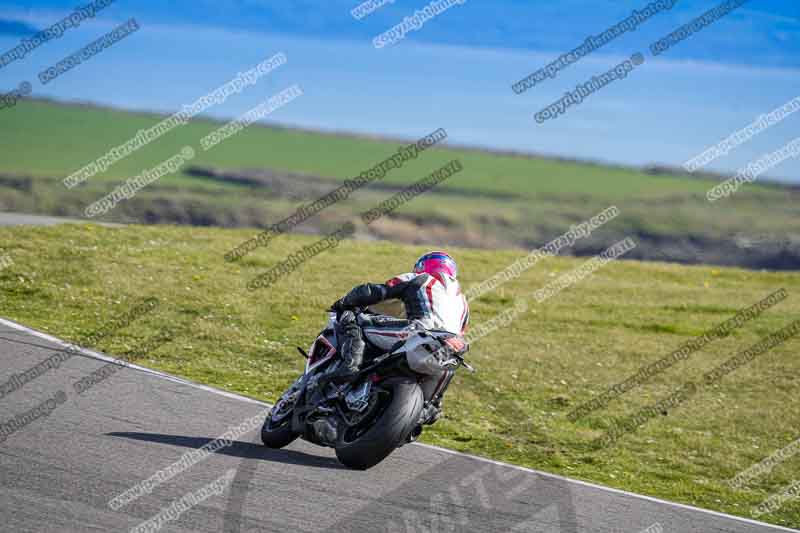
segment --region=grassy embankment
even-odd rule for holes
[[[800,317],[800,275],[624,261],[613,263],[542,304],[530,303],[531,309],[508,326],[475,343],[469,357],[480,373],[458,375],[448,395],[444,420],[423,435],[426,442],[672,500],[744,516],[765,497],[786,487],[797,475],[800,458],[794,457],[741,491],[726,488],[724,481],[797,438],[800,425],[798,339],[788,341],[699,393],[691,400],[624,437],[611,449],[594,449],[590,443],[622,419],[672,392],[689,379],[695,379],[765,335]],[[0,228],[0,255],[9,255],[14,263],[0,271],[0,315],[70,340],[79,339],[147,295],[159,298],[162,307],[96,347],[114,355],[132,350],[162,330],[171,331],[174,341],[136,360],[141,364],[272,402],[301,370],[303,362],[293,346],[307,346],[323,323],[322,303],[334,300],[354,285],[365,280],[382,281],[416,258],[423,248],[395,244],[348,241],[310,261],[271,288],[249,293],[245,282],[316,237],[284,236],[236,264],[224,263],[221,256],[253,231],[162,226],[106,228],[84,224],[47,228]],[[746,325],[609,404],[607,408],[571,424],[565,413],[722,321],[783,286],[790,297]],[[472,324],[483,322],[584,261],[572,258],[551,258],[472,304]],[[520,252],[456,249],[466,289],[510,264]],[[796,500],[765,519],[782,525],[800,526],[800,504]]]

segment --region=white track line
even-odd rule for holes
[[[556,479],[583,486],[623,495],[643,500],[708,514],[758,526],[772,528],[778,531],[784,531],[796,533],[800,530],[792,529],[742,517],[665,500],[596,484],[519,466],[513,465],[440,447],[417,442],[416,445],[450,454],[463,456],[494,464],[535,474],[552,479]]]
[[[179,383],[230,398],[268,407],[272,406],[264,402],[197,383],[175,376],[144,367],[123,361],[92,350],[81,348],[45,333],[37,331],[12,321],[6,319],[0,318],[0,325],[4,325],[17,330],[22,331],[32,336],[40,338],[48,341],[64,348],[77,348],[76,352],[86,356],[132,368],[167,380]]]
[[[559,480],[574,484],[660,504],[707,514],[757,526],[771,528],[777,531],[784,531],[794,533],[800,531],[745,518],[643,495],[562,476],[515,465],[505,463],[436,446],[415,442],[413,445],[445,453],[522,471],[553,479]],[[123,365],[163,379],[199,389],[229,398],[255,404],[271,408],[270,404],[240,395],[197,383],[175,376],[129,363]],[[74,345],[45,333],[40,332],[6,319],[0,318],[0,324],[26,333],[66,348]],[[109,362],[122,363],[119,360],[101,353],[78,347],[78,352],[86,356]]]

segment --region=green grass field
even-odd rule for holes
[[[764,273],[735,269],[618,260],[540,305],[530,300],[530,309],[507,326],[473,344],[469,357],[479,374],[459,373],[448,394],[444,419],[424,434],[422,441],[568,476],[742,516],[750,516],[751,508],[791,483],[800,467],[800,457],[793,457],[740,491],[727,488],[724,481],[798,438],[800,406],[797,401],[800,371],[796,338],[777,347],[698,394],[688,402],[623,437],[611,449],[596,449],[591,442],[638,409],[668,395],[690,379],[696,379],[760,338],[800,318],[800,274]],[[14,262],[0,271],[0,315],[69,340],[78,340],[147,296],[159,298],[160,308],[94,348],[116,355],[132,351],[160,332],[171,332],[174,341],[134,360],[138,363],[267,401],[274,401],[303,368],[294,346],[307,347],[324,322],[323,307],[362,281],[383,281],[413,261],[425,248],[380,242],[343,241],[339,247],[313,259],[269,289],[246,291],[246,282],[317,237],[292,235],[280,237],[237,263],[224,263],[221,255],[253,234],[251,230],[148,226],[106,228],[93,225],[68,225],[46,228],[0,228],[0,254]],[[584,419],[571,424],[565,416],[572,409],[707,330],[779,288],[787,289],[789,297],[760,316]],[[584,258],[548,258],[520,277],[472,303],[472,326],[484,322],[583,262]],[[509,265],[521,252],[454,249],[466,289]],[[787,526],[800,527],[800,503],[794,501],[762,519]]]
[[[342,180],[356,175],[390,155],[400,144],[381,140],[330,135],[301,131],[252,127],[207,152],[199,150],[199,140],[222,124],[216,122],[196,120],[178,128],[113,166],[92,181],[120,181],[153,166],[178,152],[183,145],[198,147],[197,165],[225,168],[269,168],[310,174]],[[502,192],[528,199],[550,194],[589,196],[608,201],[632,194],[645,198],[669,194],[704,193],[709,183],[680,177],[663,177],[655,180],[650,176],[633,170],[539,159],[495,155],[484,152],[444,149],[425,152],[417,161],[386,176],[385,182],[407,184],[456,157],[462,160],[466,170],[460,178],[459,187],[490,193]],[[0,162],[0,172],[62,177],[84,166],[111,148],[128,140],[140,129],[151,127],[165,117],[84,106],[60,105],[42,101],[29,101],[4,111],[0,135],[0,141],[9,155]],[[198,180],[184,174],[163,179],[165,184],[198,186]],[[419,131],[419,137],[431,132]]]
[[[626,235],[638,235],[640,244],[635,253],[637,258],[775,269],[800,268],[800,247],[755,247],[745,250],[734,245],[735,235],[769,236],[773,241],[800,242],[800,191],[754,183],[727,200],[708,205],[704,192],[716,182],[682,175],[652,175],[638,170],[533,157],[523,157],[442,146],[423,152],[418,159],[389,173],[381,182],[396,185],[408,185],[457,157],[465,170],[427,194],[409,203],[370,229],[370,236],[408,243],[448,244],[482,248],[530,248],[550,239],[609,206],[616,205],[623,211],[613,231],[599,236],[597,241],[582,243],[573,251],[579,255],[593,254]],[[60,180],[165,117],[86,106],[32,100],[3,111],[0,140],[4,149],[0,164],[0,210],[82,217],[84,208],[127,179],[167,159],[188,144],[197,150],[194,166],[235,172],[247,169],[267,169],[274,172],[311,175],[329,181],[332,186],[373,166],[396,151],[401,142],[253,126],[204,153],[198,141],[221,124],[201,119],[175,129],[76,189],[66,190]],[[315,198],[290,199],[267,187],[255,187],[179,173],[153,183],[103,217],[105,221],[236,227],[265,227],[292,213],[299,203],[310,203]],[[388,194],[367,187],[304,224],[300,231],[324,232],[380,202]],[[30,187],[21,191],[2,177],[31,176]]]

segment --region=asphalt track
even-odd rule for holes
[[[67,399],[17,431],[0,444],[0,530],[12,532],[58,532],[127,531],[153,517],[184,496],[214,482],[229,472],[233,480],[220,491],[163,525],[160,531],[177,532],[340,532],[559,532],[638,533],[658,523],[664,532],[729,533],[792,531],[785,529],[669,503],[416,444],[403,447],[378,466],[364,473],[341,468],[330,450],[297,441],[284,450],[273,451],[262,447],[254,430],[114,512],[107,504],[112,498],[216,438],[231,427],[264,410],[264,404],[134,366],[124,367],[79,396],[72,384],[107,363],[96,352],[80,352],[9,394],[2,384],[65,348],[57,339],[0,320],[0,420],[2,424],[63,392]]]
[[[69,223],[82,224],[90,223],[97,224],[108,227],[118,227],[123,225],[116,223],[97,222],[88,220],[74,219],[69,218],[29,214],[4,212],[6,213],[0,213],[0,227],[5,226],[17,226],[21,225],[44,226],[49,226]]]
[[[86,221],[61,217],[55,217],[39,215],[16,213],[0,213],[0,226],[32,225],[43,226],[55,225],[65,223],[85,223]]]

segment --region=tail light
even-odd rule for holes
[[[461,352],[466,347],[466,343],[462,339],[458,337],[449,337],[444,340],[445,344],[446,344],[457,353]]]

